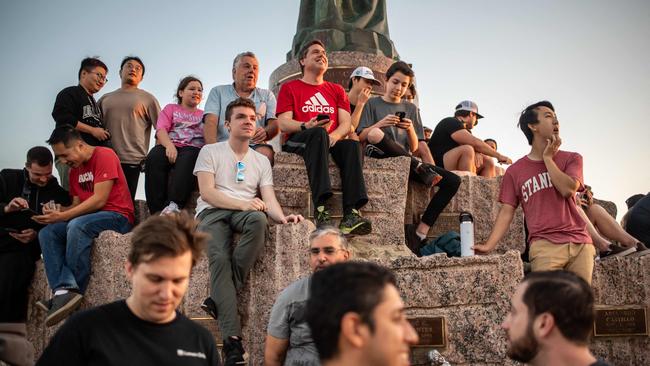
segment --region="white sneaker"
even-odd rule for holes
[[[175,202],[171,201],[161,212],[160,215],[162,216],[167,215],[171,215],[175,214],[180,213],[180,210],[178,206]]]

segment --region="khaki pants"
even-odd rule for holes
[[[594,262],[596,251],[594,245],[589,243],[585,244],[576,244],[570,243],[560,244],[556,244],[546,240],[537,240],[532,243],[530,248],[529,255],[532,271],[562,270],[562,269],[573,272],[591,284]]]

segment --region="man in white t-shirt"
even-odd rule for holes
[[[193,170],[198,179],[200,195],[197,201],[197,217],[200,221],[198,229],[211,235],[208,246],[211,294],[202,307],[218,320],[219,329],[224,339],[224,365],[236,365],[244,363],[240,321],[238,316],[236,292],[243,286],[249,271],[263,249],[267,230],[267,215],[276,222],[283,224],[304,220],[301,215],[285,215],[274,194],[271,165],[267,157],[248,147],[256,129],[256,113],[254,101],[244,98],[237,98],[226,106],[224,125],[229,132],[229,140],[205,145],[200,152]],[[241,233],[237,244],[231,252],[234,232]]]

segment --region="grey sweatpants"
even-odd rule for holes
[[[239,211],[219,209],[205,209],[198,216],[200,223],[197,230],[211,234],[208,244],[207,252],[209,264],[211,290],[210,295],[217,307],[219,329],[224,339],[230,336],[241,336],[241,325],[237,310],[237,304],[236,291],[242,288],[249,272],[264,247],[265,238],[268,230],[266,213],[258,211]],[[232,249],[233,237],[233,232],[242,233],[236,246]]]

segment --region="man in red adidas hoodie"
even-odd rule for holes
[[[276,110],[280,128],[283,133],[283,151],[294,153],[302,156],[305,162],[315,209],[314,216],[317,227],[331,225],[329,210],[325,202],[333,195],[328,173],[329,153],[340,169],[344,216],[338,228],[345,234],[365,235],[371,232],[371,222],[361,216],[358,210],[366,204],[368,199],[362,172],[360,147],[358,141],[342,139],[349,133],[351,122],[349,100],[344,90],[340,85],[324,81],[323,77],[328,67],[328,61],[324,44],[316,39],[307,43],[300,52],[299,61],[303,75],[301,79],[290,81],[282,85],[279,93]]]

